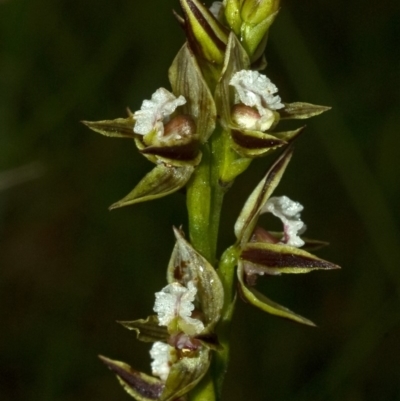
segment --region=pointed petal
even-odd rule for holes
[[[162,341],[167,342],[165,341],[169,338],[169,334],[166,327],[159,325],[158,317],[155,315],[151,315],[147,319],[143,319],[132,321],[118,321],[119,325],[120,324],[129,330],[134,330],[137,335],[137,339],[144,342],[151,342]]]
[[[243,262],[239,261],[238,268],[238,275],[240,290],[241,294],[245,301],[249,302],[249,303],[267,313],[289,319],[299,323],[305,324],[311,326],[315,326],[315,324],[309,320],[293,312],[287,308],[271,300],[253,288],[249,288],[244,284],[243,279]]]
[[[213,328],[220,318],[223,305],[224,294],[222,285],[218,276],[215,270],[207,260],[195,250],[189,242],[185,240],[181,232],[174,227],[174,232],[177,240],[168,267],[167,278],[169,283],[177,281],[184,285],[191,280],[195,281],[198,291],[197,295],[199,299],[200,308],[204,315],[205,330],[202,334],[211,332]]]
[[[213,97],[204,79],[195,57],[186,43],[181,49],[172,64],[169,71],[169,79],[175,96],[185,96],[187,103],[181,107],[184,113],[193,117],[195,121],[197,129],[197,134],[201,142],[205,143],[214,130],[216,122],[216,109]]]
[[[270,133],[281,140],[288,142],[286,143],[290,143],[292,142],[299,136],[300,136],[306,127],[306,125],[295,130],[280,132],[276,132]]]
[[[131,114],[128,118],[119,118],[112,120],[105,120],[94,122],[86,121],[82,121],[83,125],[84,124],[92,130],[105,136],[111,137],[128,138],[133,138],[136,136],[133,131],[135,120]]]
[[[109,359],[103,356],[98,357],[104,362],[106,366],[116,374],[118,379],[126,392],[138,401],[151,401],[158,400],[162,393],[165,387],[161,380],[137,371],[133,369],[128,365],[122,362]]]
[[[207,60],[213,63],[222,64],[228,36],[226,28],[222,26],[209,10],[199,0],[180,0],[181,6],[184,13],[188,40],[192,48],[203,56]]]
[[[301,238],[305,243],[302,247],[301,249],[309,251],[315,251],[321,248],[329,245],[329,242],[318,240],[308,238],[301,236]],[[284,237],[284,233],[282,232],[266,231],[267,235],[269,235],[273,237],[274,241],[264,241],[262,238],[256,239],[256,242],[270,242],[275,243],[280,242],[283,237]],[[260,230],[264,231],[263,229]]]
[[[235,94],[233,86],[229,85],[230,80],[235,73],[242,70],[247,70],[250,65],[250,61],[246,52],[235,35],[232,32],[229,37],[224,63],[220,80],[217,86],[215,96],[217,108],[221,121],[222,126],[227,129],[232,125],[231,120],[231,109],[234,103]]]
[[[291,158],[293,152],[293,148],[288,148],[277,160],[268,171],[264,177],[253,191],[247,200],[235,224],[235,234],[238,240],[242,243],[247,243],[251,236],[262,208],[277,186]]]
[[[237,153],[243,157],[254,158],[263,156],[271,151],[287,144],[287,142],[272,135],[264,133],[259,131],[255,131],[245,130],[241,131],[233,129],[231,133],[233,141],[233,148]]]
[[[208,370],[210,363],[210,352],[207,348],[203,347],[197,351],[197,355],[182,358],[177,363],[173,364],[165,385],[165,388],[160,398],[160,401],[172,401],[179,397],[180,397],[187,393],[196,386],[196,385],[202,378]]]
[[[331,107],[309,104],[311,103],[299,102],[295,102],[293,103],[286,103],[284,108],[279,110],[280,116],[281,114],[281,119],[306,119],[322,114],[322,113],[331,109]]]
[[[201,160],[201,154],[198,148],[198,141],[193,141],[187,144],[172,146],[158,146],[160,147],[153,146],[147,147],[140,151],[145,155],[154,155],[158,156],[158,160],[160,160],[167,164],[178,167],[181,166],[195,166],[199,164]]]
[[[121,207],[147,201],[163,197],[175,192],[184,186],[188,181],[194,170],[193,166],[177,167],[167,166],[163,164],[159,164],[139,182],[139,183],[126,197],[110,206],[110,210]]]
[[[297,274],[310,272],[314,270],[324,270],[339,269],[340,267],[332,263],[317,257],[301,249],[285,245],[266,243],[248,243],[243,248],[240,258],[251,263],[251,271],[255,274],[270,274],[274,275],[282,273]]]

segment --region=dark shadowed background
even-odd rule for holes
[[[134,335],[114,322],[144,317],[151,312],[155,292],[165,284],[165,269],[173,244],[171,225],[187,224],[184,197],[180,193],[152,202],[109,212],[106,207],[129,192],[152,165],[139,155],[131,141],[105,138],[86,129],[79,121],[109,119],[124,116],[127,105],[134,110],[160,86],[168,87],[167,71],[184,37],[170,10],[178,7],[178,0],[84,0],[1,0],[0,5],[0,336],[0,401],[38,401],[129,400],[113,376],[96,358],[99,353],[128,362],[136,368],[149,371],[148,345],[137,342]],[[282,12],[272,28],[267,55],[269,62],[267,73],[277,85],[285,102],[300,100],[333,106],[333,110],[307,123],[307,131],[297,142],[295,156],[276,194],[285,194],[305,205],[304,217],[309,236],[329,241],[332,245],[318,254],[341,265],[343,270],[260,280],[260,287],[272,298],[317,322],[319,329],[304,327],[269,316],[239,301],[233,325],[232,360],[225,388],[224,400],[281,401],[391,401],[400,400],[400,236],[399,232],[400,38],[400,3],[394,0],[306,1],[282,0]],[[233,241],[233,223],[246,197],[276,156],[256,160],[227,195],[221,230],[221,249]]]

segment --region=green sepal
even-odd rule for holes
[[[128,118],[119,118],[112,120],[105,120],[93,122],[87,121],[82,121],[87,127],[96,132],[108,137],[127,138],[133,139],[132,138],[136,137],[133,130],[135,124],[135,120],[131,112]]]
[[[126,392],[137,401],[152,401],[159,400],[164,390],[165,385],[161,380],[143,373],[135,370],[125,363],[118,361],[112,360],[103,356],[98,356],[106,366],[117,375],[117,378]]]
[[[239,71],[248,69],[250,65],[250,61],[246,52],[234,34],[232,32],[229,37],[224,63],[220,79],[215,92],[215,100],[219,116],[220,116],[221,124],[226,130],[232,125],[231,114],[231,110],[234,103],[235,94],[234,89],[229,83],[234,74]]]
[[[216,108],[213,97],[203,76],[194,54],[186,43],[179,51],[169,70],[169,79],[175,96],[184,96],[187,102],[181,108],[184,114],[190,115],[195,121],[197,129],[197,136],[202,144],[206,142],[214,130],[216,122]]]
[[[293,154],[293,150],[290,146],[282,154],[271,167],[263,178],[256,187],[248,198],[243,207],[235,224],[234,229],[236,237],[241,244],[247,243],[250,239],[255,227],[262,208],[265,204],[279,183],[282,176]]]
[[[181,189],[188,181],[194,170],[194,166],[184,166],[180,167],[168,166],[163,164],[159,164],[142,179],[139,183],[129,194],[119,201],[110,206],[110,210],[121,207],[160,198],[168,195]]]
[[[205,334],[212,333],[213,329],[220,318],[224,300],[224,293],[222,285],[218,275],[216,271],[210,263],[200,254],[195,250],[189,242],[185,240],[180,230],[174,228],[176,243],[170,259],[167,271],[167,277],[168,283],[178,282],[185,286],[191,279],[196,283],[199,308],[203,314],[203,322],[205,327],[200,336]]]
[[[194,388],[207,372],[210,365],[210,351],[205,347],[200,347],[194,354],[187,357],[182,358],[171,366],[171,369],[165,384],[165,388],[159,400],[162,401],[173,401],[187,393]]]
[[[301,102],[296,102],[292,103],[285,103],[285,108],[278,110],[282,120],[283,119],[307,119],[321,114],[331,109],[331,107],[326,106],[314,105],[309,103]]]
[[[226,29],[200,1],[196,0],[180,0],[181,6],[184,13],[187,38],[193,50],[207,60],[213,64],[222,64],[224,57],[225,48],[227,43],[228,33]]]
[[[231,134],[233,140],[232,147],[240,156],[250,158],[260,157],[263,156],[271,151],[287,144],[287,142],[272,135],[258,131],[246,130],[242,130],[232,129]]]
[[[243,262],[239,261],[238,268],[238,278],[240,291],[242,298],[249,303],[267,313],[288,319],[292,320],[296,322],[311,326],[316,326],[313,322],[293,312],[289,309],[273,301],[253,288],[248,288],[245,284],[243,280]]]
[[[141,319],[133,321],[118,321],[119,325],[120,324],[129,330],[135,330],[138,340],[145,342],[152,342],[161,341],[166,342],[169,337],[169,334],[167,328],[159,325],[159,321],[157,315],[152,315],[145,319]]]
[[[340,267],[332,263],[317,257],[316,256],[301,249],[282,244],[276,244],[255,242],[245,244],[242,248],[240,257],[246,264],[245,273],[250,275],[255,274],[263,274],[278,275],[282,273],[287,274],[295,274],[308,273],[314,270],[326,270],[339,269]],[[250,265],[246,265],[249,261]]]

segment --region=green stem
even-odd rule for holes
[[[207,145],[203,147],[203,156],[200,164],[196,169],[187,187],[187,204],[189,224],[189,233],[191,242],[195,249],[210,261],[213,259],[212,249],[210,239],[208,233],[210,215],[211,203],[210,166],[210,152]]]
[[[187,202],[189,221],[189,232],[192,245],[207,259],[216,267],[216,257],[220,216],[224,195],[226,191],[220,184],[221,163],[226,145],[224,138],[225,134],[218,125],[208,144],[203,147],[203,156],[201,162],[188,185],[187,192]],[[212,376],[209,372],[195,389],[190,392],[190,401],[213,401],[219,398],[223,377],[226,370],[226,365],[220,369],[212,369]],[[218,356],[213,359],[218,361]],[[222,358],[224,361],[228,358]]]
[[[222,316],[217,328],[217,334],[219,342],[222,347],[221,351],[217,352],[213,362],[213,366],[214,380],[216,384],[217,394],[221,394],[223,382],[228,367],[230,352],[230,348],[229,344],[230,340],[230,327],[236,299],[234,295],[234,284],[235,268],[237,264],[239,251],[236,246],[230,246],[223,254],[220,261],[218,271],[224,290],[224,306],[222,312]]]

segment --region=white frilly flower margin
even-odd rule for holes
[[[300,203],[292,200],[286,196],[282,196],[280,197],[271,197],[262,208],[261,213],[269,212],[280,219],[282,221],[284,228],[284,237],[282,240],[283,244],[294,247],[300,247],[306,243],[298,236],[305,231],[306,227],[304,223],[300,218],[300,213],[304,208]]]
[[[152,374],[156,376],[160,377],[161,380],[166,381],[168,377],[170,370],[171,366],[175,359],[173,353],[175,352],[174,348],[167,344],[162,342],[155,342],[152,347],[150,351],[150,355],[153,360],[151,364]]]
[[[164,123],[169,121],[169,117],[176,109],[178,107],[185,104],[186,100],[182,95],[177,98],[170,92],[164,88],[160,88],[152,95],[151,100],[143,100],[140,110],[135,112],[134,115],[136,122],[133,130],[136,134],[145,135],[152,131],[156,132],[158,136],[162,136],[164,132]]]
[[[198,319],[190,317],[195,307],[193,303],[197,293],[197,289],[193,281],[189,281],[186,287],[176,282],[171,283],[155,294],[156,299],[154,309],[158,316],[160,326],[168,326],[176,320],[183,333],[192,336],[201,333],[204,329],[204,324]]]
[[[242,103],[247,106],[251,107],[255,107],[260,115],[260,119],[254,126],[245,128],[252,129],[257,129],[263,131],[265,131],[271,127],[275,120],[275,116],[273,111],[283,108],[284,106],[279,95],[277,95],[278,89],[271,81],[268,77],[256,71],[246,70],[241,70],[233,75],[229,83],[229,84],[235,88],[236,95],[235,98],[235,104]]]

